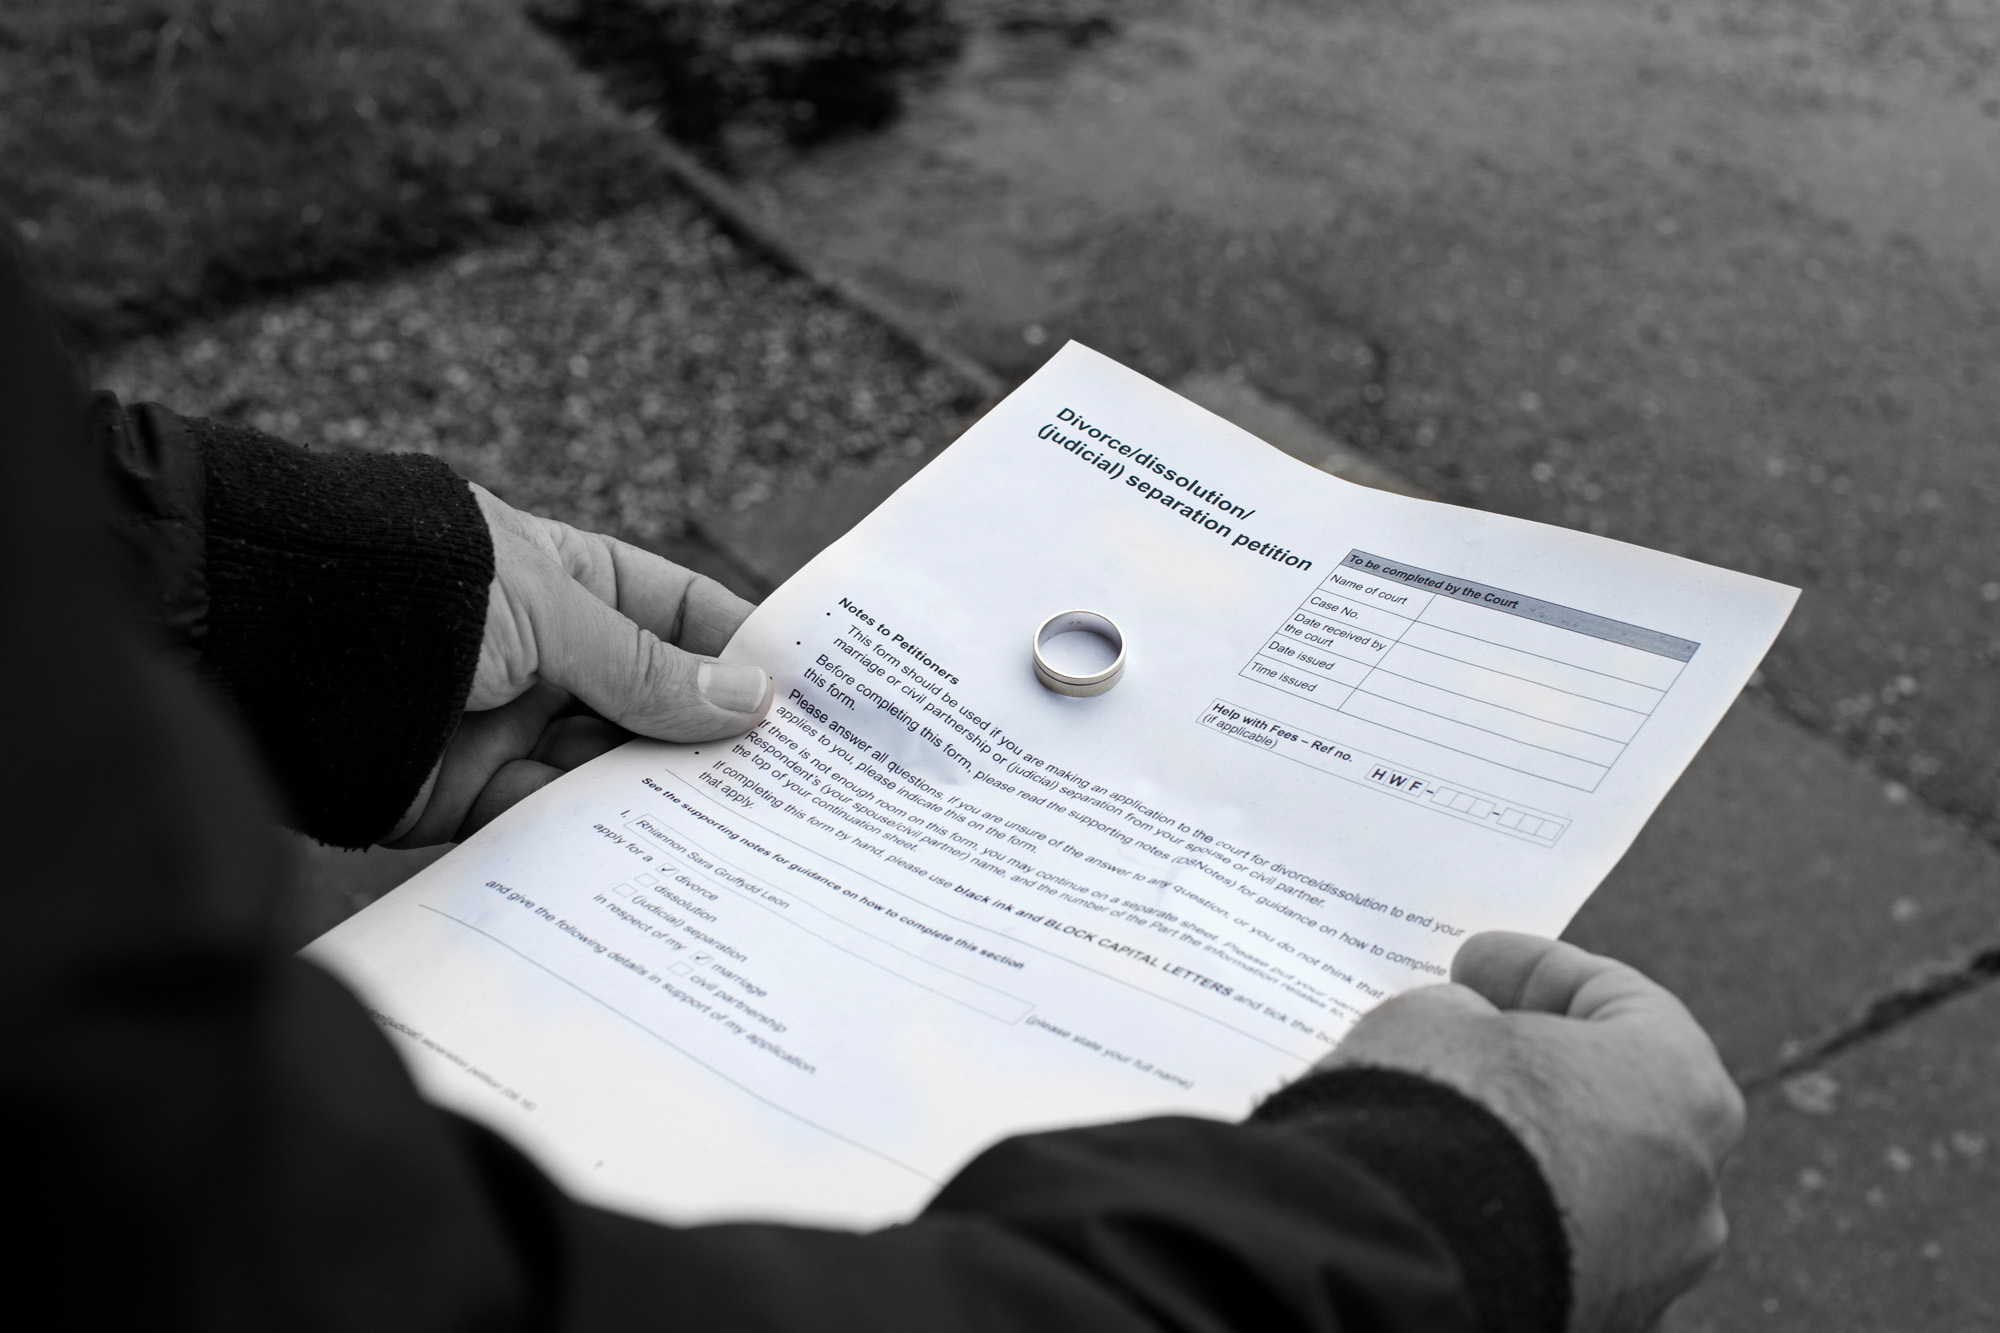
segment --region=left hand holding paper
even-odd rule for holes
[[[714,581],[626,543],[513,509],[476,484],[472,487],[492,534],[495,564],[478,664],[461,723],[407,817],[385,843],[418,846],[461,839],[560,774],[638,735],[692,743],[740,734],[762,720],[773,702],[772,678],[758,666],[715,659],[753,607]]]

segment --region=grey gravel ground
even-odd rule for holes
[[[561,228],[381,282],[326,288],[121,350],[95,376],[130,400],[155,399],[184,412],[234,419],[312,447],[433,453],[518,506],[655,546],[685,536],[692,519],[756,505],[781,479],[934,448],[959,428],[962,387],[865,318],[745,253],[691,205],[675,199],[602,224]]]

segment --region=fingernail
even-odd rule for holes
[[[759,711],[771,689],[770,679],[760,667],[745,663],[703,662],[698,669],[696,684],[698,693],[712,705],[730,712],[749,713]]]

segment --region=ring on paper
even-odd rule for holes
[[[1054,692],[1073,697],[1090,697],[1106,692],[1119,682],[1126,663],[1125,637],[1115,622],[1100,613],[1086,610],[1068,610],[1048,617],[1038,628],[1033,638],[1032,647],[1035,674],[1042,685]],[[1097,671],[1081,674],[1059,669],[1047,660],[1042,649],[1053,638],[1074,631],[1082,631],[1094,634],[1106,640],[1116,652],[1109,666]]]

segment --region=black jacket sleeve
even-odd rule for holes
[[[273,947],[272,905],[285,873],[251,751],[225,717],[117,610],[96,493],[103,479],[72,465],[88,416],[42,341],[23,332],[13,306],[0,317],[0,417],[12,430],[0,462],[0,687],[16,709],[15,784],[0,807],[8,929],[0,932],[0,1094],[10,1206],[27,1221],[6,1253],[19,1286],[53,1293],[79,1326],[332,1329],[1032,1330],[1036,1333],[1267,1330],[1559,1330],[1565,1320],[1565,1256],[1554,1201],[1524,1150],[1479,1106],[1422,1080],[1369,1071],[1320,1076],[1273,1100],[1246,1126],[1174,1118],[1017,1137],[978,1157],[912,1222],[867,1236],[761,1224],[668,1229],[576,1203],[497,1137],[425,1104],[365,1009],[327,974]],[[212,659],[231,604],[220,566],[270,547],[295,599],[370,602],[374,594],[319,590],[313,571],[398,573],[396,560],[356,548],[433,531],[413,513],[389,523],[358,514],[300,556],[255,503],[218,526],[218,496],[325,484],[317,513],[348,513],[360,491],[303,463],[246,467],[247,482],[206,456],[201,513],[163,503],[143,516],[168,547],[204,521],[208,599],[201,658],[253,722],[263,696],[255,651],[229,649],[236,686]],[[230,630],[250,643],[319,633],[313,613],[267,605],[278,628]],[[351,662],[364,676],[382,669],[372,650]],[[268,444],[222,441],[263,459]]]
[[[1563,1328],[1570,1302],[1569,1253],[1562,1220],[1535,1160],[1513,1132],[1485,1107],[1435,1082],[1406,1073],[1380,1069],[1346,1068],[1316,1074],[1282,1089],[1259,1107],[1251,1119],[1313,1140],[1361,1164],[1423,1218],[1457,1258],[1464,1289],[1487,1329]]]
[[[365,847],[391,830],[411,803],[454,729],[476,666],[494,557],[484,520],[467,486],[439,461],[420,455],[315,454],[245,427],[177,415],[153,403],[129,409],[104,392],[91,398],[89,428],[114,496],[112,530],[124,555],[131,601],[170,652],[192,663],[246,723],[299,828],[327,843]]]
[[[1162,1330],[1458,1333],[1484,1327],[1472,1309],[1452,1250],[1388,1185],[1337,1150],[1271,1128],[1188,1119],[1162,1119],[1025,1136],[998,1144],[964,1169],[914,1222],[867,1236],[772,1226],[708,1227],[667,1234],[573,1204],[562,1216],[574,1266],[567,1294],[582,1326],[673,1298],[691,1327],[841,1330],[1034,1330],[1038,1333],[1158,1333]],[[1558,1329],[1560,1324],[1517,1324],[1510,1327]]]

